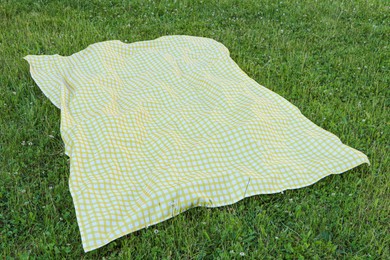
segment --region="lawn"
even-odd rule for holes
[[[350,1],[269,1],[263,0],[243,1],[127,1],[121,0],[97,1],[0,0],[0,257],[4,259],[98,259],[160,258],[169,259],[227,259],[231,258],[270,259],[332,259],[337,258],[370,259],[390,259],[390,223],[389,126],[390,84],[390,4],[386,0]],[[344,143],[365,153],[370,158],[371,166],[365,164],[343,174],[328,176],[312,186],[277,194],[252,196],[232,205],[216,208],[193,208],[169,220],[125,236],[101,248],[85,254],[83,250],[71,196],[68,188],[69,164],[60,134],[60,112],[42,93],[30,76],[28,63],[21,58],[28,54],[51,54],[70,55],[96,42],[116,39],[127,42],[155,39],[161,35],[181,34],[208,37],[222,42],[230,51],[231,56],[250,77],[293,103],[313,122],[338,136]]]

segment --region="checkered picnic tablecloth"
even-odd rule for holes
[[[262,86],[245,74],[230,57],[228,49],[221,43],[207,38],[179,35],[161,37],[154,40],[131,43],[127,44],[117,40],[96,43],[70,56],[50,55],[29,55],[24,58],[29,62],[31,75],[37,84],[54,105],[61,109],[61,135],[65,145],[65,152],[70,158],[70,190],[74,203],[84,249],[88,251],[98,248],[121,236],[168,219],[194,206],[216,207],[231,204],[251,195],[271,193],[307,186],[328,175],[341,173],[363,163],[370,163],[363,153],[345,145],[333,134],[322,129],[303,116],[299,109],[277,94]]]

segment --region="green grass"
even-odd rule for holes
[[[150,258],[221,259],[236,258],[331,259],[335,258],[374,259],[389,259],[390,229],[389,155],[390,55],[389,37],[390,33],[390,3],[384,0],[352,1],[268,1],[264,0],[242,1],[175,1],[64,1],[32,0],[10,1],[0,0],[0,256],[4,259],[57,259],[64,258],[109,259]],[[281,95],[301,109],[302,113],[315,123],[340,137],[343,142],[367,154],[372,166],[364,165],[340,175],[332,175],[309,187],[286,191],[282,194],[252,196],[230,206],[209,209],[200,207],[191,209],[169,220],[125,236],[97,250],[84,254],[68,185],[69,164],[59,132],[60,112],[43,94],[31,78],[27,62],[21,58],[28,54],[54,54],[69,55],[99,41],[118,39],[127,42],[153,39],[166,34],[182,34],[208,37],[218,40],[228,47],[232,57],[247,74],[261,84]]]

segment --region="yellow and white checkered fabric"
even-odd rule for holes
[[[299,109],[277,94],[260,85],[244,73],[229,56],[229,51],[223,44],[208,38],[178,35],[165,36],[152,40],[127,44],[117,40],[96,43],[70,56],[50,55],[29,55],[24,57],[29,63],[32,77],[52,103],[61,109],[61,135],[65,145],[65,152],[70,158],[70,189],[74,202],[84,250],[89,251],[102,246],[119,237],[170,218],[190,208],[198,206],[215,207],[231,204],[251,195],[273,193],[307,186],[328,175],[341,173],[370,160],[362,153],[341,143],[339,138],[317,126],[301,114]]]

